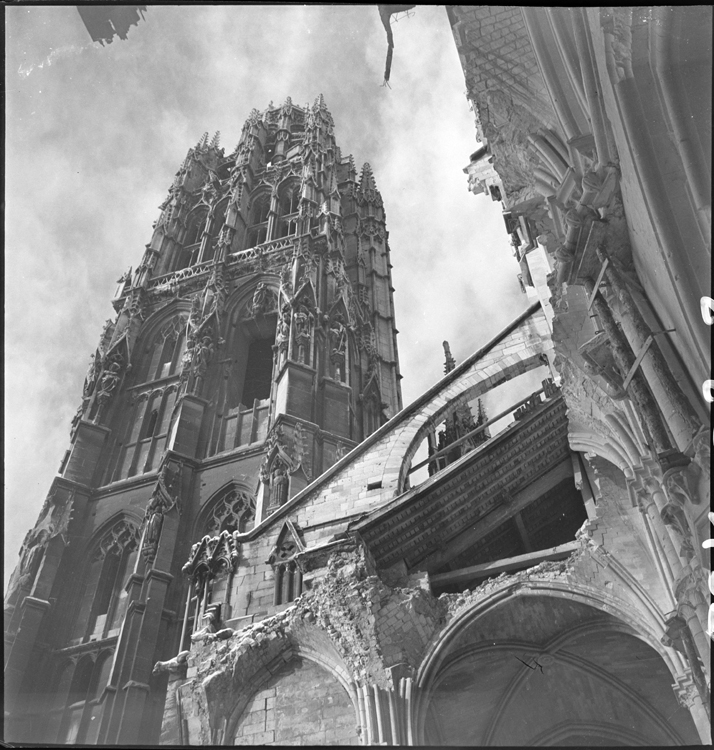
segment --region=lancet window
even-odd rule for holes
[[[72,640],[81,642],[101,639],[117,635],[127,606],[127,597],[126,584],[134,569],[138,553],[139,529],[123,519],[106,532],[95,547],[89,557],[72,635]]]
[[[287,525],[280,533],[276,546],[269,559],[274,571],[274,604],[279,605],[293,602],[302,592],[302,573],[295,558],[301,548],[301,544],[294,536]]]

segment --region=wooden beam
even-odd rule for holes
[[[587,307],[586,309],[589,311],[599,290],[600,284],[602,283],[605,272],[609,264],[609,258],[606,258],[602,265],[597,278],[592,292],[588,300]]]
[[[623,382],[622,388],[626,391],[635,373],[653,342],[653,338],[650,334],[647,338],[643,346],[626,376]]]
[[[532,567],[544,561],[563,559],[579,548],[580,544],[577,540],[547,549],[477,565],[445,573],[430,576],[430,582],[432,586],[447,585],[466,582],[473,579],[496,575],[507,571]]]

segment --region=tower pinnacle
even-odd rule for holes
[[[443,341],[443,346],[445,353],[445,365],[444,370],[445,374],[450,372],[454,369],[456,364],[454,359],[451,353],[450,347],[448,341]]]

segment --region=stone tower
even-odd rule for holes
[[[207,133],[188,154],[175,177],[140,265],[122,276],[113,304],[118,315],[105,326],[84,383],[82,401],[71,427],[71,443],[35,527],[28,533],[5,600],[6,740],[27,742],[149,744],[158,742],[166,691],[166,674],[152,672],[153,665],[186,649],[196,631],[268,613],[300,594],[301,576],[290,559],[300,531],[278,538],[271,560],[273,577],[234,574],[240,535],[261,524],[402,407],[389,256],[383,203],[368,163],[358,172],[351,156],[343,157],[335,142],[332,118],[321,95],[312,106],[298,107],[289,99],[281,106],[251,111],[235,151],[226,156],[217,135],[209,142]]]

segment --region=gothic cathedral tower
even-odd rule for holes
[[[285,105],[249,114],[236,150],[226,157],[216,135],[209,144],[207,135],[189,152],[172,185],[139,267],[123,275],[113,303],[118,317],[107,322],[85,380],[82,403],[71,426],[71,444],[34,528],[28,533],[5,600],[6,740],[36,743],[157,744],[166,693],[166,675],[151,673],[155,663],[187,648],[198,629],[267,614],[298,596],[302,581],[290,557],[301,531],[291,527],[275,543],[270,576],[249,565],[234,573],[241,535],[257,527],[402,407],[385,211],[368,164],[358,174],[351,155],[343,158],[333,136],[333,121],[321,95],[312,106]]]

